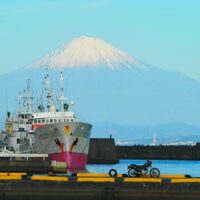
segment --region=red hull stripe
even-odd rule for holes
[[[45,126],[45,124],[35,124],[33,125],[32,126],[32,130],[35,131],[35,129],[39,128],[40,127]]]
[[[49,156],[50,160],[54,160],[60,162],[66,162],[67,164],[67,168],[71,170],[75,170],[79,169],[80,170],[84,170],[86,169],[87,159],[87,154],[82,153],[70,152],[65,152],[61,153],[57,153],[49,154]]]

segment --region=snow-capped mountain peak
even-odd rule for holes
[[[51,68],[65,68],[70,67],[77,68],[86,67],[84,66],[94,67],[105,66],[111,69],[122,67],[132,68],[137,69],[143,69],[146,67],[136,59],[130,56],[124,52],[114,47],[100,39],[90,37],[82,36],[81,37],[75,38],[67,44],[62,47],[57,49],[50,54],[45,56],[35,63],[33,65],[34,67],[38,67],[43,65],[47,66]]]

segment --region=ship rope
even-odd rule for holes
[[[82,151],[82,153],[83,153],[89,142],[89,140],[88,140]]]

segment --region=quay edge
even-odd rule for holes
[[[54,200],[59,197],[59,200],[65,199],[76,200],[84,199],[91,200],[95,199],[96,200],[120,200],[124,199],[129,200],[160,200],[161,198],[164,200],[178,200],[182,199],[187,200],[199,200],[200,194],[200,183],[172,183],[168,180],[164,180],[160,183],[145,183],[141,182],[127,183],[123,182],[123,179],[121,178],[116,179],[115,182],[103,182],[99,183],[93,182],[77,182],[77,178],[70,178],[70,182],[64,182],[58,181],[54,182],[50,181],[34,181],[30,180],[12,181],[0,181],[0,200],[14,200],[16,199],[23,200],[27,199],[32,200],[38,199],[43,200]]]

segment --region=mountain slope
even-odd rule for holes
[[[65,69],[64,72],[66,78],[65,83],[66,93],[69,98],[75,100],[75,107],[78,112],[87,119],[94,122],[109,121],[122,124],[156,124],[172,122],[177,122],[177,121],[194,124],[199,124],[200,114],[200,108],[199,104],[200,100],[200,86],[199,82],[190,79],[178,73],[166,72],[161,70],[153,69],[147,72],[136,73],[127,69],[121,69],[113,70],[102,68],[94,69],[85,68],[81,69]],[[24,90],[26,79],[31,77],[34,90],[35,100],[42,90],[42,83],[45,69],[28,69],[21,72],[7,75],[0,78],[1,85],[7,85],[8,106],[12,111],[16,106],[16,96],[19,90]],[[54,81],[53,84],[55,90],[59,88],[59,71],[52,69],[50,75]],[[5,110],[6,88],[4,87],[0,90],[2,91],[1,100],[3,107],[4,112]],[[58,96],[58,92],[54,94]]]
[[[71,68],[67,64],[69,58],[63,61],[60,56],[65,54],[65,49],[73,46],[69,45],[54,55],[54,53],[35,63],[34,67],[28,67],[23,70],[0,76],[1,94],[0,98],[1,112],[1,122],[6,111],[6,87],[7,89],[7,104],[10,111],[16,110],[16,96],[19,90],[24,89],[26,79],[31,77],[35,100],[36,101],[42,90],[42,83],[45,71],[43,64],[51,67],[50,74],[53,80],[54,91],[59,89],[59,68],[53,64],[55,62],[63,62],[62,69],[66,78],[65,83],[65,91],[68,97],[75,101],[75,110],[81,120],[86,120],[95,124],[103,122],[117,124],[126,126],[142,124],[152,126],[158,124],[162,124],[174,122],[182,122],[192,124],[200,125],[200,83],[179,73],[168,72],[140,62],[133,58],[131,63],[124,57],[123,62],[119,59],[112,60],[112,67],[107,63],[109,56],[104,57],[98,61],[96,66],[89,66],[90,58],[83,61],[76,66],[78,58],[83,59],[82,55],[76,54],[76,58],[73,62]],[[130,132],[130,136],[126,131],[126,139],[129,135],[131,139],[133,136]],[[158,134],[164,134],[164,129],[161,129]],[[95,55],[102,51],[97,48],[98,50]],[[55,96],[58,96],[58,92],[54,92]],[[117,59],[116,53],[112,54]],[[123,65],[124,62],[130,65]],[[180,135],[182,133],[178,132],[176,134]],[[93,55],[91,59],[96,56]],[[115,61],[117,66],[115,67]]]

